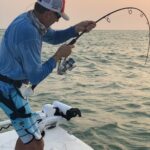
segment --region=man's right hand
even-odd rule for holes
[[[65,44],[61,46],[57,51],[54,56],[53,56],[56,61],[62,60],[60,59],[63,58],[64,56],[64,58],[68,57],[71,53],[72,52],[72,48],[74,48],[74,45],[69,45]]]

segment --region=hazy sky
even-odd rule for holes
[[[73,25],[81,21],[91,19],[89,20],[94,20],[94,21],[98,19],[111,11],[124,7],[133,6],[131,7],[136,7],[140,9],[146,13],[149,19],[150,19],[150,0],[66,0],[66,10],[67,14],[71,17],[70,21],[63,21],[62,19],[57,23],[55,24],[53,28],[65,28],[69,26]],[[140,17],[140,13],[138,11],[134,11],[132,15],[128,15],[128,11],[123,11],[117,13],[110,16],[111,22],[112,23],[106,23],[108,22],[104,20],[98,23],[97,28],[98,29],[148,29],[145,19]],[[0,0],[0,28],[6,28],[9,24],[15,17],[21,13],[33,8],[33,7],[35,0]]]

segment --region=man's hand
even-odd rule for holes
[[[81,22],[76,25],[75,26],[76,33],[77,31],[78,33],[81,32],[88,32],[92,30],[92,29],[96,27],[96,23],[93,21],[85,21]]]
[[[69,45],[65,44],[61,46],[57,51],[53,57],[54,57],[56,61],[61,60],[62,57],[66,58],[67,57],[71,54],[72,50],[73,47],[74,49],[74,45]]]

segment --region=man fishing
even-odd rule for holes
[[[59,44],[67,41],[67,40],[77,36],[81,32],[88,32],[93,29],[97,24],[93,21],[84,21],[68,28],[64,30],[60,30],[56,31],[50,28],[49,27],[56,22],[58,22],[61,17],[66,20],[69,20],[69,18],[64,12],[65,4],[65,0],[37,0],[33,10],[29,11],[18,16],[9,26],[5,32],[1,42],[0,49],[0,106],[10,119],[19,137],[16,144],[15,149],[18,150],[44,150],[44,143],[39,129],[35,118],[32,112],[29,102],[22,95],[19,89],[23,84],[29,84],[36,85],[48,76],[53,70],[55,68],[58,61],[69,56],[71,52],[75,45],[70,45],[64,44],[59,48],[53,56],[43,63],[41,61],[41,56],[42,42],[45,42],[49,44]]]

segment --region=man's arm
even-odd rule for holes
[[[71,38],[78,36],[80,32],[88,32],[92,30],[92,29],[96,27],[96,23],[93,21],[84,21],[82,22],[81,22],[69,28],[68,29],[55,31],[56,30],[49,29],[47,33],[44,35],[43,40],[44,41],[51,44],[59,44],[65,42]]]
[[[71,45],[65,45],[65,44],[60,47],[53,56],[48,59],[48,60],[43,63],[41,63],[41,56],[40,50],[41,52],[39,41],[37,40],[28,40],[26,41],[25,41],[20,44],[19,43],[19,48],[21,51],[21,64],[28,80],[34,85],[38,84],[40,82],[48,76],[53,70],[56,66],[57,61],[61,59],[63,57],[68,57],[71,53],[71,49],[75,46]]]
[[[70,27],[70,28],[63,30],[58,30],[48,29],[47,33],[43,36],[43,41],[46,42],[50,44],[55,44],[53,45],[58,44],[65,42],[71,38],[76,37],[78,34],[78,32],[76,32],[75,27]]]

